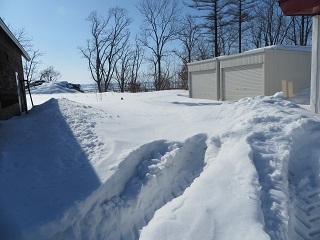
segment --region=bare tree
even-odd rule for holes
[[[110,82],[113,76],[113,74],[116,68],[117,61],[122,58],[125,51],[122,50],[127,46],[130,35],[129,26],[132,20],[128,16],[127,9],[117,7],[109,9],[109,13],[113,20],[113,27],[109,30],[110,44],[110,50],[108,55],[107,53],[107,62],[106,67],[107,65],[106,76],[104,86],[104,91],[107,91]]]
[[[104,35],[105,33],[105,29],[108,23],[109,19],[105,20],[102,17],[98,16],[97,11],[92,11],[87,19],[87,20],[91,22],[91,34],[92,39],[87,41],[87,48],[79,48],[85,58],[88,60],[89,69],[93,79],[97,84],[99,92],[102,92],[102,84],[104,81],[104,70],[103,61],[105,61],[105,53],[107,46],[107,42]]]
[[[140,45],[138,44],[137,37],[136,40],[134,48],[131,53],[131,61],[129,75],[129,80],[128,85],[129,91],[134,92],[140,91],[140,84],[138,81],[138,76],[139,70],[141,66],[144,54],[144,52]]]
[[[252,46],[256,48],[260,48],[264,46],[263,33],[264,35],[264,22],[255,20],[251,23],[250,32]]]
[[[178,34],[178,38],[182,44],[183,49],[182,52],[176,51],[175,52],[179,57],[180,58],[187,62],[191,62],[194,58],[193,52],[197,42],[203,33],[200,25],[196,23],[195,18],[193,17],[189,14],[187,14],[182,20],[180,26],[180,28]]]
[[[179,17],[178,13],[179,9],[178,1],[174,0],[143,0],[138,3],[138,8],[140,12],[144,18],[143,25],[141,29],[141,36],[140,41],[142,45],[150,50],[153,56],[149,58],[154,68],[154,83],[156,90],[162,90],[167,88],[167,85],[165,77],[165,73],[162,68],[162,63],[167,51],[166,47],[168,43],[175,39],[177,35],[178,26],[177,26]]]
[[[211,41],[207,41],[207,38],[204,36],[199,36],[201,37],[197,40],[195,50],[195,60],[203,60],[211,58],[214,56],[213,49],[214,49],[213,42]]]
[[[238,51],[237,46],[238,39],[237,30],[232,24],[228,25],[223,28],[219,29],[219,51],[221,55],[229,55],[237,52]]]
[[[23,68],[24,72],[25,80],[29,83],[36,80],[36,77],[38,73],[38,69],[40,64],[43,63],[38,59],[44,55],[44,53],[39,50],[32,50],[30,54],[29,52],[30,57],[30,61],[29,62],[24,60]]]
[[[187,89],[188,85],[188,68],[187,64],[183,63],[182,63],[180,68],[177,74],[178,74],[179,84],[179,88],[183,89]]]
[[[121,92],[124,92],[129,79],[130,69],[131,51],[130,46],[126,46],[126,47],[122,49],[121,57],[117,63],[117,65],[115,68],[115,78],[118,84],[119,88]]]
[[[26,29],[25,28],[21,28],[14,32],[14,35],[18,41],[23,47],[26,51],[27,51],[33,48],[32,40],[33,39],[29,37]]]
[[[172,62],[170,58],[165,58],[164,61],[163,73],[162,77],[163,79],[164,85],[163,89],[166,90],[172,89],[173,87],[173,81],[172,81],[174,77],[175,73],[175,71],[173,71],[175,64],[172,64]]]
[[[289,18],[284,16],[282,11],[279,7],[277,0],[261,0],[259,4],[259,8],[256,13],[256,18],[252,25],[251,30],[252,36],[254,37],[253,41],[255,45],[267,46],[279,44],[284,44],[288,43],[288,35],[292,22]]]
[[[23,59],[23,68],[25,80],[29,83],[35,80],[36,80],[36,76],[38,72],[39,65],[42,63],[39,59],[45,54],[39,50],[34,49],[34,46],[32,42],[32,38],[29,37],[27,32],[24,27],[15,33],[15,36],[20,43],[23,47],[28,53],[30,57],[30,61]]]
[[[135,45],[128,45],[121,50],[119,59],[116,66],[115,71],[115,80],[117,81],[120,91],[123,92],[126,90],[128,90],[132,92],[136,92],[140,90],[140,85],[138,81],[138,74],[143,58],[143,49],[139,46],[138,41],[136,36]]]
[[[292,25],[288,38],[294,45],[298,45],[305,46],[311,41],[312,23],[312,17],[308,16],[294,16],[296,17],[292,17]]]
[[[181,59],[182,63],[179,70],[177,72],[178,81],[178,86],[174,87],[186,89],[188,82],[188,71],[187,63],[191,62],[197,58],[195,53],[196,45],[202,34],[202,30],[199,24],[197,24],[195,18],[188,13],[181,21],[177,37],[180,42],[181,42],[182,48],[180,51],[176,49],[174,51],[175,55],[176,55]]]
[[[48,67],[40,72],[40,80],[43,80],[47,82],[54,82],[58,80],[60,77],[61,79],[61,73],[53,68],[53,66],[49,66],[51,67]]]
[[[126,45],[130,35],[128,27],[132,21],[127,15],[127,9],[116,7],[109,9],[106,19],[105,19],[98,15],[96,11],[91,12],[87,20],[91,23],[91,39],[87,41],[87,45],[85,48],[81,47],[79,48],[84,58],[88,59],[88,64],[91,75],[94,81],[97,83],[99,92],[106,91],[113,76],[116,64],[121,56],[120,52]]]

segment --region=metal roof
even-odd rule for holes
[[[30,61],[31,58],[30,57],[28,54],[16,38],[9,29],[0,17],[0,26],[10,38],[14,43],[21,51],[22,52],[22,56],[28,61]]]
[[[318,0],[278,0],[280,6],[285,15],[290,16],[301,15],[312,16],[316,15],[320,15],[320,1]]]
[[[289,51],[297,53],[302,53],[311,54],[312,48],[311,46],[289,46],[275,45],[271,45],[273,46],[269,46],[250,50],[240,53],[233,54],[229,55],[222,55],[218,57],[204,60],[196,61],[187,64],[188,66],[200,64],[204,64],[210,62],[218,60],[221,61],[226,60],[224,59],[236,58],[250,55],[257,54],[270,51]]]

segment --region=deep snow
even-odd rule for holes
[[[28,114],[5,121],[0,121],[0,209],[0,239],[178,239],[320,239],[320,117],[309,112],[292,101],[301,101],[303,94],[290,101],[284,100],[280,94],[270,97],[245,98],[235,103],[228,103],[187,98],[187,91],[164,91],[160,92],[129,94],[113,93],[78,93],[38,94],[32,95],[37,105]],[[51,87],[47,86],[46,93],[51,93]]]

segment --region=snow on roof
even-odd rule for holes
[[[16,38],[10,30],[6,25],[2,19],[0,17],[0,25],[1,29],[3,29],[6,34],[7,34],[17,47],[21,50],[22,54],[23,57],[28,61],[30,61],[30,56],[28,54]]]
[[[228,55],[225,55],[217,57],[217,59],[222,60],[233,58],[241,57],[242,56],[260,53],[270,51],[285,51],[296,52],[307,53],[311,53],[311,46],[293,46],[275,45],[271,45],[273,46],[268,46],[260,48],[250,50],[240,53]]]
[[[250,50],[246,51],[245,52],[262,51],[276,50],[287,51],[305,52],[311,52],[311,46],[303,46],[285,45],[271,45],[273,46],[268,46],[260,48]]]
[[[267,46],[265,47],[248,50],[241,53],[239,53],[228,55],[222,55],[218,57],[204,60],[196,61],[187,64],[190,66],[190,65],[194,65],[206,63],[218,60],[222,60],[231,58],[235,58],[240,56],[263,52],[268,51],[283,51],[300,52],[311,53],[312,49],[311,46],[301,46],[283,45],[274,45],[270,46]]]

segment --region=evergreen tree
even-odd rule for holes
[[[215,57],[220,56],[221,50],[220,52],[219,39],[219,29],[226,25],[227,24],[226,13],[226,0],[192,0],[192,3],[187,5],[190,7],[198,10],[203,12],[204,14],[199,17],[203,19],[202,27],[206,29],[208,34],[212,36],[213,36],[214,48],[214,55]]]
[[[256,1],[252,0],[229,0],[227,3],[228,7],[228,11],[232,20],[232,24],[233,22],[235,26],[235,29],[237,29],[238,43],[238,52],[241,53],[242,51],[242,41],[244,37],[244,33],[249,29],[249,23],[253,18],[254,17],[253,12],[254,6],[256,5]]]

